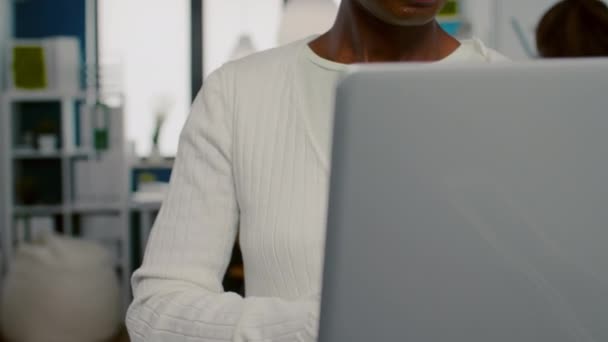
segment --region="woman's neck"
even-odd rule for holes
[[[313,41],[309,45],[314,52],[323,58],[344,64],[378,62],[417,61],[437,61],[449,55],[460,46],[459,42],[443,31],[435,20],[420,26],[398,26],[386,23],[377,18],[353,1],[343,1],[334,25],[330,30]]]

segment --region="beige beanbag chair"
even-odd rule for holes
[[[22,245],[17,252],[11,266],[2,291],[2,331],[8,342],[99,342],[107,340],[116,333],[121,321],[119,284],[109,254],[101,247],[95,243],[55,236],[48,236],[33,244]]]

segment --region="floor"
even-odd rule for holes
[[[117,336],[106,342],[130,342],[130,340],[126,331],[126,329],[122,328],[120,332],[117,335]],[[0,335],[0,342],[10,342],[3,339],[2,340],[1,334]],[[13,342],[17,342],[19,341],[15,341]]]

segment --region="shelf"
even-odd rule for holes
[[[0,159],[7,172],[5,179],[10,181],[10,187],[3,191],[4,199],[0,204],[6,213],[0,225],[0,235],[5,264],[10,264],[28,226],[35,228],[37,218],[52,220],[54,229],[68,236],[80,238],[84,228],[98,229],[107,228],[119,244],[112,247],[112,263],[121,277],[121,288],[125,307],[130,301],[129,282],[134,254],[130,249],[135,245],[130,242],[131,219],[128,198],[129,192],[126,159],[106,157],[92,146],[91,113],[95,93],[90,89],[60,89],[56,91],[26,91],[9,89],[0,91],[0,138],[3,148]],[[98,166],[103,170],[116,170],[117,174],[105,178],[126,186],[111,190],[122,201],[112,201],[112,197],[87,197],[79,195],[87,193],[80,188],[95,176],[88,167],[78,164],[92,160],[91,168]],[[55,148],[46,153],[36,147],[36,135],[42,133],[55,135],[56,139]],[[122,121],[123,115],[122,109],[112,109],[112,124],[110,128],[117,138],[124,136]],[[115,146],[123,146],[122,138]],[[96,189],[95,192],[104,193],[103,189]],[[104,224],[104,218],[112,219]],[[100,239],[106,232],[99,236],[91,235]],[[1,229],[5,226],[12,229]]]
[[[131,210],[142,210],[146,211],[155,210],[160,210],[160,209],[162,205],[162,200],[141,201],[139,200],[131,200],[129,204]]]
[[[135,169],[151,169],[166,168],[170,168],[174,167],[174,159],[168,158],[163,158],[162,160],[154,161],[150,161],[146,159],[142,159],[142,160],[136,163],[132,164],[132,168]]]
[[[67,213],[120,213],[121,211],[127,209],[117,204],[107,203],[108,204],[100,203],[78,203],[70,206],[54,205],[43,205],[21,206],[15,206],[13,210],[15,215],[51,215]]]
[[[86,100],[86,92],[81,91],[77,92],[46,91],[9,91],[4,93],[5,98],[10,101],[17,102],[22,102],[29,101],[33,102],[50,101],[73,100]]]
[[[48,159],[71,158],[85,158],[90,157],[93,153],[89,150],[78,150],[71,152],[64,151],[60,151],[49,153],[44,153],[34,150],[25,150],[21,151],[13,151],[13,159]]]
[[[30,206],[15,206],[13,209],[13,214],[18,215],[31,215],[35,216],[52,215],[62,214],[66,212],[66,208],[61,205],[34,205]]]
[[[78,213],[118,213],[127,208],[123,208],[120,204],[106,203],[76,203],[71,206],[71,211]]]

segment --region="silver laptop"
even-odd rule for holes
[[[608,342],[608,61],[590,60],[478,66],[382,66],[362,68],[347,77],[338,88],[320,336],[320,342],[397,341],[432,342]]]

